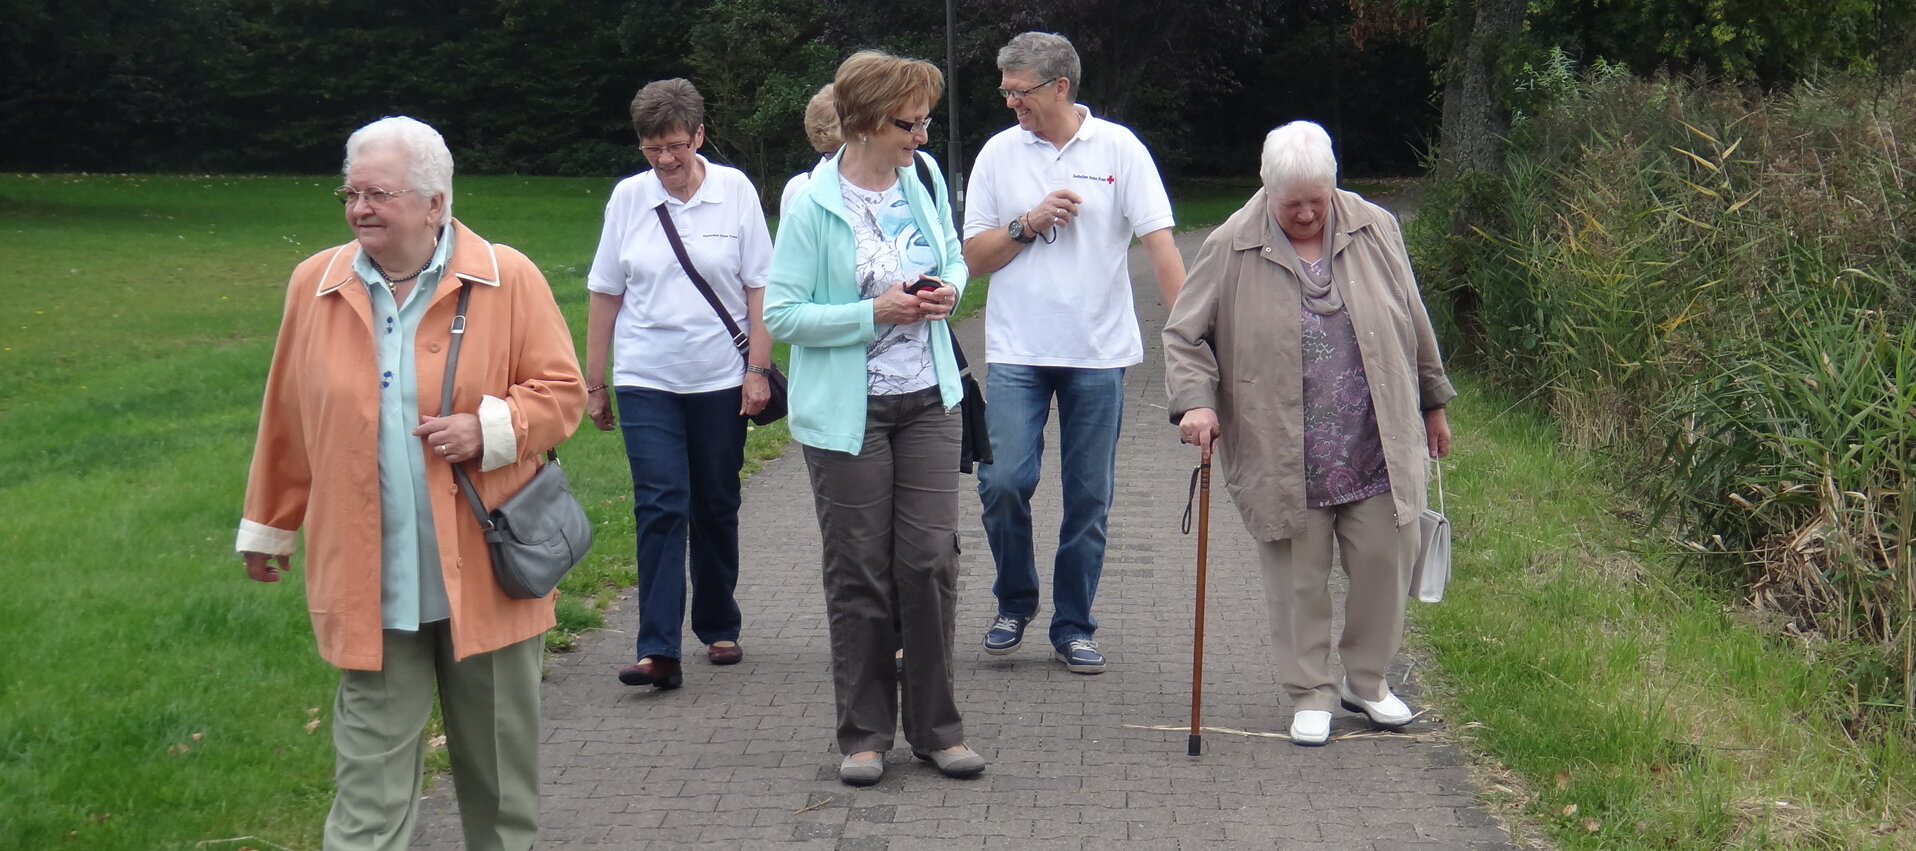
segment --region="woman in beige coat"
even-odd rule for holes
[[[1389,689],[1384,676],[1400,644],[1411,563],[1417,547],[1417,519],[1425,504],[1428,460],[1449,453],[1450,435],[1443,407],[1453,396],[1396,220],[1388,211],[1336,186],[1336,163],[1329,137],[1319,125],[1298,121],[1270,132],[1263,150],[1260,191],[1206,240],[1163,332],[1172,420],[1185,443],[1219,448],[1227,486],[1259,548],[1281,685],[1295,707],[1290,734],[1298,745],[1328,742],[1332,707],[1340,703],[1385,728],[1405,725],[1413,714]],[[1345,627],[1338,646],[1346,677],[1336,682],[1330,672],[1333,538],[1349,580]]]

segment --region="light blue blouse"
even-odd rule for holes
[[[417,328],[428,307],[452,251],[453,229],[443,228],[436,252],[402,305],[397,303],[362,250],[352,266],[367,288],[371,299],[380,386],[377,448],[381,513],[381,609],[383,628],[415,632],[420,625],[450,618],[450,610],[441,569],[426,483],[423,440],[412,435],[420,414],[414,341]]]

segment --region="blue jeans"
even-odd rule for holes
[[[742,396],[739,388],[692,394],[623,386],[616,388],[618,412],[633,482],[639,617],[636,655],[680,658],[681,626],[686,610],[688,538],[690,554],[691,624],[695,635],[705,644],[738,639],[742,617],[734,597],[739,559],[737,524],[746,419],[738,414]]]
[[[1097,369],[990,363],[987,374],[987,423],[995,463],[977,466],[984,527],[998,571],[993,589],[1002,615],[1031,616],[1038,611],[1038,578],[1035,565],[1030,501],[1040,478],[1044,430],[1054,395],[1059,412],[1060,458],[1063,510],[1053,577],[1053,613],[1048,637],[1055,647],[1075,638],[1093,638],[1098,624],[1090,612],[1101,574],[1106,543],[1108,514],[1114,495],[1115,459],[1123,408],[1123,368]]]

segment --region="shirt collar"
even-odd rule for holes
[[[702,204],[723,202],[723,195],[714,188],[713,173],[715,166],[701,154],[692,154],[701,164],[705,172],[705,178],[690,199],[682,201],[665,190],[662,182],[654,170],[648,170],[645,174],[650,178],[643,183],[644,195],[642,206],[648,210],[662,202],[670,205],[687,208]]]
[[[432,281],[439,279],[451,255],[454,239],[454,231],[449,220],[442,228],[437,239],[434,253],[426,266],[417,277],[421,280]],[[383,278],[373,266],[370,256],[364,251],[359,250],[351,268],[367,287],[384,287]]]
[[[496,286],[500,285],[500,273],[496,255],[489,243],[455,218],[442,229],[441,244],[429,269],[437,267],[440,271],[477,284]],[[359,276],[356,267],[362,254],[356,241],[336,247],[322,272],[315,296],[323,296],[337,291]],[[350,251],[352,258],[343,268],[338,261],[346,257]]]
[[[1080,139],[1088,139],[1094,136],[1098,130],[1097,123],[1093,121],[1094,115],[1088,107],[1082,104],[1074,103],[1072,108],[1078,112],[1080,119],[1080,124],[1072,138],[1066,141],[1065,145],[1058,147],[1059,151]],[[1053,143],[1040,138],[1035,132],[1020,128],[1026,142],[1032,144],[1041,144],[1049,146]]]

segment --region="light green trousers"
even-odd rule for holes
[[[424,735],[437,685],[466,846],[473,851],[519,851],[531,848],[537,838],[539,689],[542,635],[455,663],[448,621],[422,625],[418,632],[385,631],[383,671],[342,671],[333,717],[337,793],[323,831],[326,851],[403,851],[414,835],[427,742]]]

